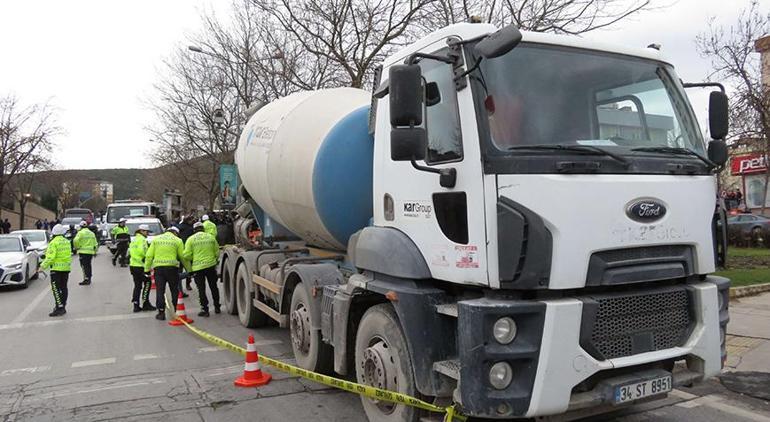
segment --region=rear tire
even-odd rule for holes
[[[223,286],[222,290],[223,298],[223,304],[225,309],[225,313],[231,315],[237,315],[238,311],[237,300],[235,296],[235,277],[234,270],[226,259],[222,267],[222,282]]]
[[[290,312],[289,312],[292,347],[297,364],[305,369],[321,373],[331,373],[333,352],[331,346],[323,342],[320,330],[312,329],[313,325],[311,308],[312,304],[305,286],[301,283],[295,286],[292,296]],[[315,326],[321,326],[318,322]]]
[[[357,382],[420,398],[417,391],[413,368],[407,343],[394,309],[390,304],[380,304],[369,308],[361,319],[355,339],[355,363]],[[370,422],[418,422],[421,413],[417,408],[386,402],[381,402],[361,396],[362,405]]]
[[[235,279],[236,292],[235,296],[237,300],[238,314],[241,323],[244,327],[251,328],[257,328],[265,326],[268,321],[268,316],[253,306],[253,287],[245,263],[238,266]]]

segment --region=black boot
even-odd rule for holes
[[[145,311],[153,311],[157,309],[156,307],[150,304],[151,303],[147,301],[146,300],[142,306],[142,310]]]
[[[221,309],[220,305],[215,305],[214,310],[215,314],[219,314],[221,313]]]
[[[134,303],[133,306],[133,312],[138,313],[136,312],[141,312],[143,310],[142,307],[140,307],[138,303]]]
[[[56,317],[64,315],[66,312],[65,308],[63,307],[56,307],[50,314],[49,312],[49,317]]]
[[[82,285],[90,285],[91,283],[90,279],[86,279],[81,282],[77,284],[84,286]]]
[[[203,317],[209,317],[210,315],[208,310],[206,309],[202,309],[198,314],[198,316]]]
[[[156,316],[155,318],[158,320],[164,320],[166,319],[165,314],[165,310],[160,310]]]

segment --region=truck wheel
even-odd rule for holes
[[[301,282],[294,289],[292,296],[290,312],[290,331],[292,343],[292,347],[297,364],[304,369],[322,373],[330,373],[332,366],[332,350],[330,346],[322,342],[320,330],[312,328],[312,313],[310,307],[312,303],[304,286]]]
[[[222,268],[222,285],[223,303],[226,313],[232,315],[238,315],[237,302],[235,295],[234,279],[235,279],[231,266],[226,260]]]
[[[356,377],[359,383],[405,394],[418,398],[413,368],[407,344],[394,309],[390,304],[379,304],[368,309],[362,318],[356,335],[355,346]],[[419,420],[419,412],[417,408],[376,400],[361,396],[362,403],[369,422],[415,422]]]
[[[249,328],[256,328],[266,326],[268,317],[265,314],[253,306],[253,299],[251,281],[245,263],[238,266],[235,283],[236,287],[237,310],[240,321],[243,326]]]

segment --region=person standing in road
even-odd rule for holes
[[[158,312],[156,319],[161,320],[165,320],[165,304],[164,297],[167,284],[172,296],[172,302],[175,309],[178,299],[179,289],[179,263],[185,263],[184,254],[184,247],[181,240],[178,236],[179,230],[175,227],[170,227],[165,233],[154,238],[149,247],[145,256],[144,268],[145,273],[149,273],[153,268],[155,272],[156,290],[156,305]]]
[[[111,233],[113,239],[116,243],[116,251],[112,259],[112,265],[116,266],[116,261],[120,258],[121,265],[125,266],[126,253],[128,249],[127,244],[128,243],[125,238],[127,235],[130,239],[129,229],[126,226],[127,219],[121,218],[116,226],[112,228]]]
[[[217,285],[217,274],[216,267],[218,263],[219,255],[219,248],[216,239],[210,234],[205,232],[202,223],[196,222],[194,225],[194,234],[189,238],[185,244],[184,255],[186,260],[190,263],[191,271],[193,273],[199,296],[199,301],[201,309],[197,316],[209,317],[208,299],[206,293],[206,284],[207,280],[213,301],[215,314],[219,314],[221,312],[220,308],[219,293]]]
[[[216,241],[217,237],[217,225],[212,222],[207,214],[204,214],[201,218],[202,224],[203,222],[203,227],[205,232],[211,234],[215,239]]]
[[[177,226],[179,230],[179,236],[181,240],[185,243],[189,237],[193,235],[193,229],[194,217],[191,215],[189,215],[182,218],[182,219]],[[189,275],[185,279],[186,283],[186,287],[188,291],[192,291],[191,281],[192,281]],[[187,297],[187,295],[183,293],[183,297]]]
[[[84,279],[79,285],[90,285],[92,278],[92,259],[98,247],[98,243],[95,234],[87,227],[87,223],[85,221],[81,221],[78,231],[73,240],[73,245],[79,257],[80,264],[83,271]]]
[[[71,247],[70,242],[63,236],[66,232],[66,227],[59,225],[55,225],[52,230],[53,237],[47,247],[44,260],[41,264],[41,268],[46,269],[50,269],[50,281],[55,303],[55,309],[48,315],[51,317],[57,317],[66,314],[66,308],[68,293],[67,284],[69,275],[71,268]]]
[[[147,237],[149,233],[149,226],[146,224],[140,224],[129,246],[129,251],[130,261],[129,265],[134,284],[133,292],[132,296],[133,310],[135,312],[156,310],[156,307],[152,306],[149,301],[149,296],[151,285],[149,274],[145,272],[144,265],[145,258],[148,248]]]

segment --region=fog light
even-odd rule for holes
[[[512,318],[508,317],[504,317],[497,320],[493,326],[493,335],[496,340],[501,344],[508,344],[513,341],[517,333],[517,328],[516,324]]]
[[[500,390],[507,388],[511,382],[512,378],[512,368],[508,363],[504,362],[498,362],[492,366],[489,372],[489,381],[492,386],[497,389]]]

